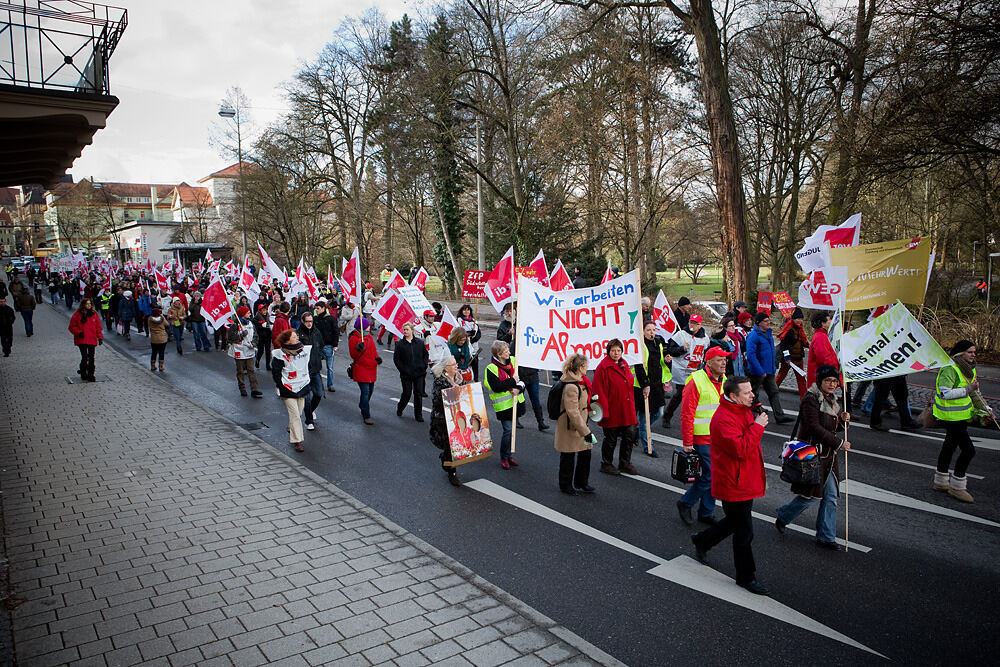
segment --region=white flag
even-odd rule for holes
[[[844,310],[846,302],[847,268],[842,266],[825,266],[811,272],[806,279],[799,285],[798,302],[799,307],[824,310]]]
[[[808,273],[821,268],[829,262],[824,256],[824,246],[828,243],[830,248],[854,246],[858,244],[860,230],[861,214],[859,213],[852,216],[839,226],[825,225],[819,226],[815,232],[805,240],[804,246],[794,255],[805,273]]]

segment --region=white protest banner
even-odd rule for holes
[[[811,272],[799,286],[798,299],[799,307],[824,310],[844,310],[846,301],[847,268],[842,266],[825,266]]]
[[[843,334],[840,339],[840,349],[843,373],[847,382],[882,379],[947,366],[952,362],[949,356],[918,321],[912,315],[907,308],[897,301],[896,305],[866,325]]]
[[[396,291],[409,303],[411,307],[418,315],[422,315],[425,311],[433,309],[430,303],[422,291],[417,287],[413,285],[407,285],[402,287],[396,288]]]
[[[805,239],[803,248],[796,252],[795,256],[804,272],[808,273],[820,268],[829,263],[824,256],[824,247],[828,242],[830,248],[836,248],[854,246],[858,244],[861,218],[861,213],[852,216],[839,226],[827,225],[820,225],[812,235]]]
[[[595,287],[556,292],[531,279],[519,278],[519,306],[516,332],[517,338],[517,364],[532,368],[559,371],[568,355],[579,353],[587,357],[592,369],[605,355],[607,342],[616,338],[622,341],[625,361],[631,365],[642,363],[642,326],[637,272],[633,271]]]

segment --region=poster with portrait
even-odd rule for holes
[[[445,462],[444,465],[454,467],[489,457],[492,453],[492,443],[487,414],[488,414],[481,383],[477,382],[452,388],[442,392],[448,434],[452,458],[452,462]]]

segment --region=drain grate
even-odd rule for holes
[[[67,383],[72,384],[88,384],[79,376],[68,376],[64,378],[66,379]],[[110,377],[105,375],[95,375],[95,382],[105,382],[110,381]]]
[[[263,429],[268,427],[266,423],[262,422],[253,422],[251,423],[241,423],[240,426],[246,430],[250,431]]]

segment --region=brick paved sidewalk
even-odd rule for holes
[[[0,663],[24,665],[86,664],[91,665],[317,665],[322,664],[469,665],[620,664],[611,657],[494,586],[230,422],[195,403],[107,346],[97,350],[97,374],[111,377],[111,382],[70,385],[64,377],[75,373],[79,356],[65,330],[66,318],[43,305],[35,314],[36,335],[29,340],[16,333],[13,356],[0,360],[0,483],[5,543],[9,567],[14,656],[9,655],[9,636],[0,638]]]

